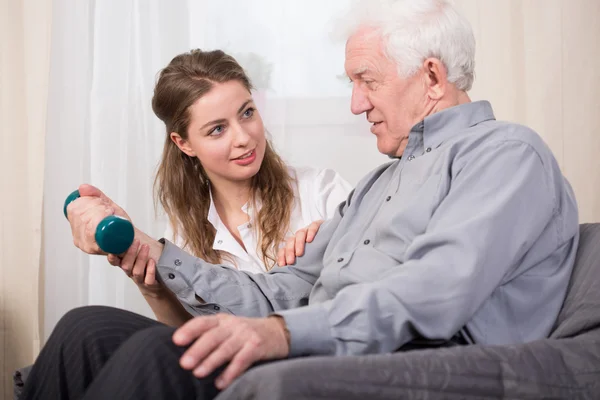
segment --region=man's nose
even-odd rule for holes
[[[373,108],[371,103],[366,92],[355,83],[352,90],[351,105],[351,112],[356,115],[358,115],[368,111]]]

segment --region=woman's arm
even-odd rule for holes
[[[332,218],[340,204],[346,201],[353,188],[340,174],[331,169],[301,168],[303,169],[294,169],[298,183],[297,199],[302,205],[312,211],[310,214],[317,218],[307,226],[300,229],[292,236],[285,239],[278,251],[277,261],[279,266],[292,265],[296,259],[304,254],[305,243],[311,243],[323,222]]]
[[[201,313],[227,312],[241,316],[266,316],[274,311],[298,307],[306,305],[310,291],[321,273],[323,266],[323,257],[330,239],[343,216],[344,207],[340,207],[334,218],[324,223],[319,229],[319,234],[306,248],[304,255],[292,266],[272,269],[269,273],[251,274],[231,268],[225,265],[215,265],[189,254],[167,241],[160,242],[136,229],[135,238],[142,244],[148,244],[149,258],[156,260],[156,275],[161,283],[178,297],[186,309],[197,310]],[[87,185],[88,191],[83,194],[84,184],[79,188],[81,196],[69,204],[67,213],[71,227],[75,245],[88,254],[108,255],[101,250],[95,240],[95,232],[100,221],[108,215],[119,215],[129,219],[126,213],[116,204],[96,188]],[[161,316],[165,315],[160,309]]]
[[[146,244],[140,245],[140,240],[137,238],[122,258],[112,254],[108,254],[108,261],[113,265],[120,267],[135,283],[154,313],[158,321],[171,326],[178,327],[193,317],[190,313],[188,313],[178,299],[172,292],[156,279],[156,261],[150,257],[150,245]],[[136,232],[136,236],[140,236],[141,232]]]

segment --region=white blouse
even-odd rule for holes
[[[330,219],[340,203],[345,200],[352,189],[351,185],[336,172],[330,169],[319,169],[307,167],[300,168],[288,167],[291,176],[295,178],[294,192],[295,198],[288,232],[286,236],[291,236],[314,221]],[[240,245],[222,222],[215,207],[211,192],[211,203],[208,215],[208,220],[216,229],[215,239],[213,243],[213,249],[229,252],[235,260],[236,266],[224,259],[223,264],[252,273],[263,273],[268,270],[264,265],[257,247],[258,243],[257,233],[252,228],[255,213],[249,204],[243,205],[242,210],[249,215],[249,221],[237,227],[246,250]],[[173,228],[169,222],[164,238],[183,248],[183,241],[181,237],[174,238]]]

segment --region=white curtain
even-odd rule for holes
[[[29,0],[18,1],[0,0],[0,168],[2,172],[0,180],[0,392],[0,398],[12,399],[12,375],[15,369],[31,363],[39,351],[40,343],[40,321],[43,315],[40,291],[42,248],[42,216],[44,151],[50,44],[51,14],[52,0],[37,1]]]
[[[90,304],[107,304],[153,316],[133,284],[120,270],[109,265],[104,257],[89,257],[73,247],[69,226],[62,212],[66,196],[84,182],[95,184],[127,210],[138,227],[158,237],[164,228],[164,219],[155,219],[152,198],[153,173],[160,155],[163,137],[158,119],[153,117],[150,101],[157,71],[177,53],[189,48],[188,6],[186,1],[123,1],[119,0],[87,1],[54,0],[53,44],[46,154],[45,216],[46,306],[45,333],[47,337],[58,319],[67,311],[76,306]]]
[[[82,304],[107,304],[153,316],[134,286],[123,274],[100,257],[86,257],[73,247],[68,225],[62,214],[63,199],[82,182],[94,183],[125,208],[139,228],[159,238],[164,228],[164,218],[155,218],[150,187],[166,133],[151,111],[150,101],[157,72],[176,54],[193,48],[226,50],[237,58],[257,84],[256,100],[277,150],[292,164],[334,168],[353,184],[368,171],[388,159],[378,152],[363,116],[355,117],[349,111],[350,86],[340,76],[343,72],[343,44],[328,40],[334,18],[351,0],[266,0],[221,2],[200,0],[122,0],[82,1],[54,0],[53,44],[46,160],[45,208],[45,336],[49,334],[56,321],[69,309]],[[491,100],[498,117],[527,124],[537,130],[551,146],[578,194],[583,222],[600,219],[600,170],[594,155],[600,150],[598,106],[600,59],[594,39],[600,36],[600,3],[593,0],[577,0],[565,5],[561,0],[523,1],[462,0],[457,2],[471,20],[478,40],[476,83],[471,98]]]

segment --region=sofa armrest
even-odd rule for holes
[[[550,398],[589,399],[600,393],[600,341],[597,333],[593,336],[556,340],[546,339],[526,344],[507,346],[481,346],[477,345],[381,355],[341,357],[310,357],[276,362],[253,368],[218,396],[218,400],[262,399],[266,398],[293,400],[321,398],[351,400],[366,399],[401,399],[424,398],[430,399],[499,398]]]

